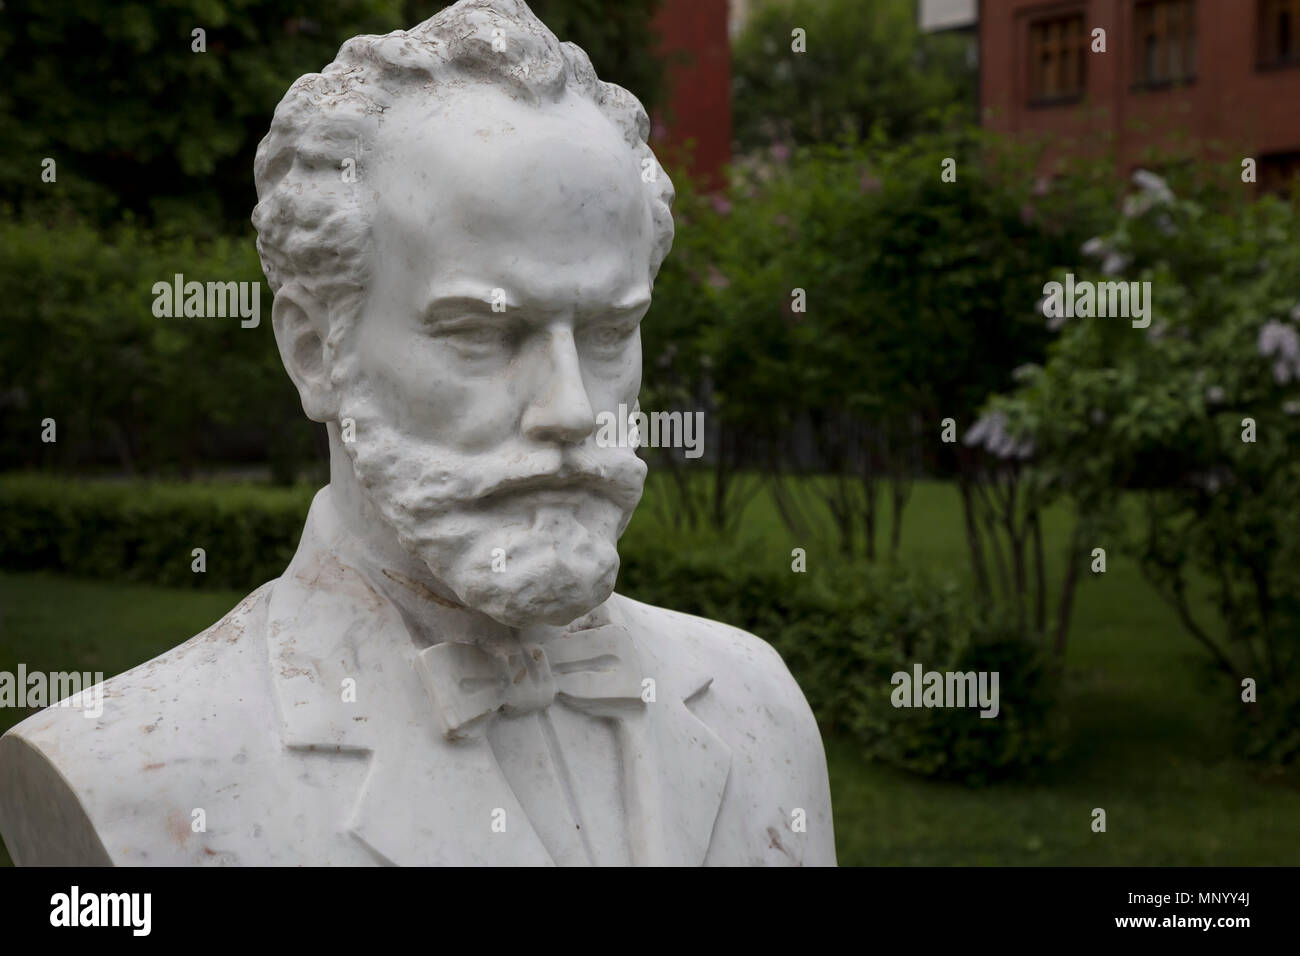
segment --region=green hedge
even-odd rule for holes
[[[198,242],[143,229],[129,222],[103,232],[83,223],[11,220],[0,209],[0,300],[10,304],[0,342],[0,407],[6,426],[0,430],[0,459],[7,469],[59,470],[67,475],[98,464],[147,475],[193,474],[206,462],[230,460],[221,453],[233,447],[247,461],[269,462],[286,484],[298,468],[313,460],[314,425],[303,417],[299,398],[280,361],[270,321],[272,300],[251,237]],[[187,281],[254,282],[259,295],[258,325],[245,328],[243,317],[154,317],[155,283],[172,283],[178,273]],[[44,419],[57,422],[57,442],[41,441]]]
[[[788,555],[773,555],[769,564],[743,548],[673,548],[643,544],[624,551],[619,591],[640,600],[730,623],[763,637],[776,647],[799,682],[825,733],[847,733],[861,744],[865,756],[924,775],[975,783],[1030,770],[1057,756],[1064,730],[1057,705],[1061,673],[1039,643],[1022,639],[959,588],[908,568],[849,565],[818,574],[791,572]],[[893,673],[911,671],[916,662],[927,671],[999,671],[999,717],[980,719],[977,708],[895,708],[891,701]]]
[[[905,569],[847,566],[816,574],[791,572],[786,555],[763,555],[713,542],[670,546],[645,536],[626,539],[618,591],[641,601],[727,622],[763,637],[778,649],[803,689],[825,733],[849,734],[861,743],[865,756],[926,775],[976,782],[1033,767],[1053,755],[1060,736],[1056,720],[1057,675],[1036,644],[1023,641],[984,614],[964,591]],[[280,489],[250,485],[79,482],[36,475],[8,475],[0,477],[0,567],[12,570],[52,570],[76,575],[175,586],[250,589],[282,573],[296,547],[313,491],[309,488]],[[980,719],[977,709],[894,708],[890,676],[916,663],[928,670],[999,671],[999,717]],[[206,574],[191,571],[195,547],[206,549]]]
[[[175,587],[252,588],[280,575],[294,553],[314,491],[305,487],[282,489],[255,485],[81,482],[38,475],[0,476],[0,567],[10,570],[49,570],[102,579],[143,582]],[[194,548],[205,549],[206,573],[192,570]]]

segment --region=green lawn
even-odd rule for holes
[[[933,783],[859,760],[849,740],[827,740],[840,862],[844,864],[1033,864],[1232,865],[1300,863],[1300,789],[1295,782],[1261,780],[1252,764],[1232,757],[1223,704],[1209,699],[1199,653],[1165,607],[1148,591],[1133,567],[1111,552],[1107,574],[1090,578],[1080,593],[1069,653],[1065,708],[1070,727],[1065,756],[1035,783],[1007,783],[978,789]],[[194,592],[92,582],[39,574],[0,574],[0,670],[14,670],[21,660],[31,669],[120,672],[163,651],[210,624],[243,597],[243,592]],[[965,574],[965,549],[955,492],[942,484],[922,484],[907,512],[903,558],[957,574]],[[753,549],[807,548],[810,562],[838,560],[828,548],[790,538],[761,499],[747,515],[744,534]],[[639,535],[663,534],[650,508],[642,509],[628,534],[631,547]],[[1107,810],[1107,833],[1091,832],[1091,811],[1098,806]],[[26,712],[0,711],[0,731],[25,716]],[[1062,527],[1057,517],[1046,524],[1051,549]]]

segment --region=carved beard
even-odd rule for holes
[[[631,448],[555,447],[536,448],[516,438],[488,453],[467,455],[394,426],[362,382],[349,388],[339,417],[355,421],[355,441],[343,443],[361,488],[406,549],[426,564],[435,578],[451,590],[463,604],[511,628],[540,623],[563,626],[603,603],[612,592],[620,565],[616,545],[642,495],[646,467]],[[510,486],[537,481],[536,488]]]

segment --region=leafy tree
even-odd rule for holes
[[[733,55],[733,104],[735,137],[743,151],[776,141],[803,144],[836,141],[846,133],[861,138],[876,126],[890,138],[905,138],[935,126],[932,111],[960,105],[973,120],[976,102],[976,75],[970,38],[959,34],[922,35],[917,27],[915,0],[772,0],[759,7],[735,43]],[[792,30],[804,30],[807,51],[794,52]]]
[[[677,245],[656,288],[656,306],[645,326],[647,382],[653,396],[671,377],[676,402],[705,408],[714,426],[714,524],[744,499],[741,467],[765,469],[773,478],[777,502],[794,530],[804,531],[817,513],[829,512],[844,552],[876,555],[880,502],[888,489],[896,548],[911,479],[927,466],[952,467],[935,456],[941,418],[952,417],[968,426],[989,394],[1011,387],[1013,368],[1041,358],[1048,335],[1024,303],[1036,300],[1044,273],[1071,257],[1105,209],[1105,195],[1080,179],[1054,190],[1032,177],[1032,156],[961,126],[902,145],[826,146],[789,153],[781,146],[738,163],[727,196],[687,197],[679,209]],[[947,158],[956,160],[953,182],[940,175]]]
[[[19,207],[55,198],[104,224],[129,211],[142,223],[164,223],[179,234],[194,235],[222,230],[245,232],[255,197],[251,173],[253,157],[278,102],[294,78],[324,68],[347,37],[411,27],[448,4],[394,0],[337,0],[325,4],[288,0],[178,0],[163,4],[132,1],[95,5],[63,0],[8,0],[0,24],[0,56],[6,64],[6,82],[0,90],[0,139],[6,156],[0,166],[0,199]],[[593,0],[539,0],[532,6],[563,39],[575,40],[586,49],[602,77],[624,84],[653,103],[658,73],[649,25],[657,0],[622,2],[614,9]],[[48,156],[57,162],[57,183],[41,182],[42,160]],[[206,52],[194,52],[195,29],[205,30]]]
[[[167,241],[127,223],[108,232],[75,222],[52,225],[26,220],[0,224],[0,295],[13,305],[0,341],[0,414],[5,424],[0,441],[0,466],[31,465],[72,468],[112,461],[125,474],[194,473],[204,461],[220,460],[220,450],[244,447],[250,455],[271,460],[286,479],[310,452],[314,426],[302,416],[296,394],[281,368],[270,325],[270,302],[252,240]],[[258,325],[237,317],[156,317],[154,285],[170,281],[177,272],[193,278],[249,283],[261,293]],[[57,443],[39,442],[43,419],[57,422]]]
[[[6,4],[0,47],[9,77],[0,93],[0,135],[14,155],[0,170],[0,195],[12,201],[28,202],[55,194],[80,211],[108,222],[125,209],[146,220],[167,219],[188,234],[224,222],[245,222],[255,200],[250,172],[254,152],[278,100],[294,77],[325,66],[346,36],[397,29],[400,5],[394,0],[348,0],[322,5],[290,0],[186,0],[165,4],[130,2],[89,6],[67,0],[19,0]],[[41,158],[53,157],[59,165],[57,185],[39,181]],[[194,52],[195,29],[205,30],[206,52]]]
[[[1090,281],[1150,281],[1153,300],[1150,326],[1137,329],[1125,318],[1064,319],[1045,366],[1026,370],[1022,387],[993,405],[1005,418],[1007,433],[1033,442],[1035,469],[1049,498],[1068,501],[1088,532],[1070,555],[1075,576],[1093,545],[1126,549],[1218,671],[1232,679],[1223,699],[1236,702],[1245,678],[1257,681],[1258,703],[1245,705],[1251,751],[1280,764],[1300,762],[1300,741],[1295,732],[1300,700],[1300,519],[1294,506],[1300,488],[1300,289],[1300,218],[1295,207],[1270,199],[1251,206],[1227,199],[1216,187],[1176,194],[1162,180],[1141,172],[1141,191],[1126,202],[1125,214],[1109,232],[1086,246],[1094,265],[1074,270]],[[1209,609],[1197,599],[1208,593]]]

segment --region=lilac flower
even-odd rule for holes
[[[1151,196],[1155,201],[1163,203],[1170,202],[1175,198],[1165,179],[1147,170],[1137,170],[1133,175],[1132,179],[1142,192]]]
[[[1046,305],[1049,299],[1045,296],[1039,299],[1035,306],[1035,311],[1047,319],[1047,327],[1049,331],[1056,332],[1062,328],[1067,320],[1063,310],[1060,315],[1050,316],[1046,315]]]
[[[1277,384],[1284,385],[1293,379],[1300,380],[1300,333],[1291,325],[1271,320],[1260,329],[1257,345],[1262,358],[1273,358],[1272,369],[1274,378]]]
[[[1130,257],[1114,252],[1108,252],[1101,266],[1101,270],[1104,275],[1113,276],[1120,274],[1127,268],[1131,261]]]
[[[1108,242],[1101,237],[1093,237],[1083,244],[1080,250],[1082,254],[1091,258],[1101,258],[1110,252],[1110,246]]]
[[[999,423],[1005,424],[1005,417],[996,412],[991,414],[981,416],[968,430],[963,439],[963,443],[969,447],[981,447],[985,439]]]
[[[963,443],[969,447],[981,447],[996,457],[1006,461],[1015,458],[1023,460],[1031,457],[1033,453],[1033,443],[1027,440],[1019,441],[1007,431],[1006,415],[998,410],[980,417],[963,438]]]
[[[1124,215],[1130,218],[1142,215],[1155,206],[1169,204],[1175,199],[1164,179],[1146,170],[1137,170],[1133,176],[1133,182],[1139,187],[1140,193],[1126,197],[1123,206]]]
[[[711,199],[711,205],[715,212],[724,217],[728,215],[732,209],[732,205],[726,197],[721,195],[714,195]]]

